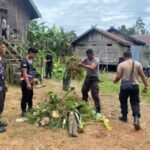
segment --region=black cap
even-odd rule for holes
[[[28,50],[28,54],[29,52],[38,53],[38,49],[34,47],[30,47]]]
[[[87,49],[86,52],[86,54],[90,54],[94,53],[93,49],[89,48],[91,49]]]

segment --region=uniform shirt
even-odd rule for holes
[[[33,80],[34,76],[34,72],[32,64],[32,60],[27,58],[23,58],[25,59],[22,59],[21,64],[21,80],[22,80],[26,79],[24,78],[22,70],[25,69],[27,69],[27,73],[29,80]]]
[[[0,90],[1,92],[3,85],[4,87],[5,75],[4,66],[1,56],[0,58]]]
[[[130,78],[131,73],[132,69],[133,60],[132,59],[128,59],[130,60],[127,60],[119,64],[117,70],[119,73],[123,73],[121,74],[123,75],[121,79],[122,81],[125,80],[129,80]],[[134,61],[134,65],[133,80],[133,84],[139,84],[139,69],[142,70],[143,70],[142,65],[141,66],[140,62],[136,61]]]
[[[99,75],[99,59],[95,57],[91,60],[90,61],[87,57],[82,60],[82,61],[85,65],[89,65],[94,64],[96,65],[96,68],[94,70],[88,69],[87,70],[87,77],[98,77]]]
[[[52,66],[52,56],[51,55],[47,55],[46,57],[46,61],[48,62],[46,62],[48,66]]]

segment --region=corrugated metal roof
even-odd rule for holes
[[[130,35],[128,35],[128,34],[123,32],[119,30],[114,28],[115,27],[111,27],[111,28],[107,30],[108,32],[112,33],[113,31],[121,35],[127,39],[127,41],[133,42],[136,46],[137,45],[142,46],[146,44],[142,41],[137,39]]]
[[[150,34],[145,34],[141,35],[134,35],[132,36],[138,40],[143,41],[145,43],[146,43],[147,46],[150,46]]]

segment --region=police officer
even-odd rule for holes
[[[5,53],[6,49],[6,47],[4,43],[0,41],[0,118],[1,120],[1,116],[3,112],[4,108],[5,96],[6,96],[7,86],[5,78],[4,63],[3,65],[2,57]],[[6,131],[6,129],[7,123],[0,121],[0,133]]]
[[[27,57],[22,59],[21,64],[21,83],[22,97],[21,104],[22,116],[23,118],[26,114],[27,108],[27,103],[28,105],[28,110],[29,112],[32,108],[33,104],[32,100],[33,96],[33,92],[34,76],[34,70],[32,65],[33,61],[33,60],[36,56],[36,55],[38,52],[39,51],[35,48],[33,47],[28,49],[28,53]]]
[[[94,101],[96,109],[96,112],[98,116],[100,113],[100,106],[99,89],[99,84],[98,86],[99,80],[99,59],[94,56],[94,53],[92,49],[88,49],[86,52],[87,57],[85,58],[80,62],[79,61],[79,66],[81,66],[87,70],[87,73],[86,78],[83,85],[82,90],[82,96],[83,100],[88,101],[88,93],[90,89],[91,91],[92,97]]]
[[[51,54],[48,54],[46,57],[46,62],[45,60],[46,64],[46,78],[49,78],[47,77],[51,78],[52,74],[52,69],[53,59]]]
[[[139,130],[140,128],[140,124],[139,119],[141,115],[140,112],[140,98],[139,93],[140,95],[139,88],[139,79],[140,77],[144,85],[144,89],[143,92],[146,93],[148,92],[148,83],[143,71],[143,68],[140,62],[136,61],[135,62],[132,58],[132,55],[130,51],[127,51],[123,53],[124,61],[118,65],[116,78],[114,79],[114,83],[120,82],[118,81],[121,80],[121,84],[119,98],[120,101],[121,115],[119,118],[120,121],[127,122],[128,118],[127,119],[128,111],[128,99],[130,96],[130,102],[134,119],[134,126],[136,130]]]

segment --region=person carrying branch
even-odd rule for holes
[[[117,75],[114,81],[114,83],[117,83],[121,78],[121,84],[119,97],[121,110],[121,116],[119,117],[120,121],[127,122],[128,106],[128,97],[130,97],[130,102],[134,119],[134,126],[136,130],[139,130],[140,128],[140,124],[139,119],[141,115],[140,112],[140,107],[139,88],[139,77],[141,78],[143,83],[144,83],[144,88],[143,92],[146,93],[148,90],[148,85],[147,80],[144,74],[142,65],[138,61],[134,61],[132,58],[132,55],[130,51],[126,51],[123,56],[125,61],[119,64],[117,70]]]
[[[27,57],[22,59],[21,64],[21,85],[22,95],[21,106],[22,114],[21,114],[23,118],[26,114],[27,109],[26,111],[27,103],[28,105],[28,111],[32,110],[33,103],[32,100],[33,96],[33,92],[34,76],[34,70],[32,65],[33,61],[33,60],[36,56],[36,55],[38,52],[39,51],[35,48],[29,48]]]
[[[92,97],[94,101],[96,109],[96,113],[99,114],[100,112],[100,106],[99,89],[99,60],[98,58],[94,56],[94,53],[92,49],[88,49],[86,52],[87,57],[85,58],[80,62],[79,61],[79,66],[80,66],[86,69],[87,70],[87,74],[82,88],[82,99],[87,102],[88,100],[88,93],[90,89],[91,91]]]
[[[0,41],[0,133],[3,132],[7,131],[6,130],[7,123],[1,121],[1,116],[3,112],[4,108],[4,105],[6,93],[8,89],[5,76],[4,64],[2,58],[2,57],[5,53],[6,49],[6,47],[4,43]]]

